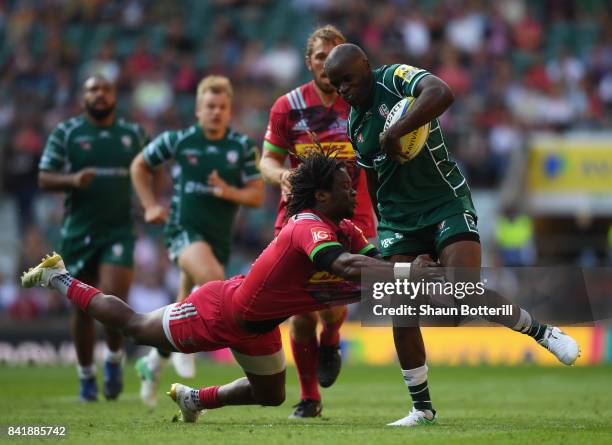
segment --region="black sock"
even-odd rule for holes
[[[168,359],[170,357],[171,353],[167,351],[162,350],[158,348],[157,350],[160,357]]]
[[[421,411],[426,410],[430,410],[435,413],[432,407],[432,404],[429,392],[428,382],[426,381],[422,383],[414,386],[408,386],[409,391],[411,395],[413,402],[414,408]]]
[[[526,334],[532,337],[537,341],[541,340],[543,337],[547,327],[547,326],[548,325],[539,323],[537,320],[533,319],[531,325],[527,331]]]

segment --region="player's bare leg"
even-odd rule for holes
[[[209,281],[222,280],[224,272],[223,267],[218,261],[208,243],[198,241],[191,244],[182,251],[177,262],[180,268],[180,282],[176,302],[182,302],[190,295],[195,285],[200,286]],[[136,369],[141,379],[140,395],[142,402],[149,406],[155,406],[157,402],[157,392],[161,373],[171,355],[169,351],[158,349],[152,349],[148,355],[139,359],[136,364]],[[172,353],[172,362],[178,375],[184,378],[193,378],[196,373],[195,356],[191,354],[176,353]]]
[[[298,418],[315,417],[320,415],[322,409],[320,392],[318,388],[317,369],[319,350],[319,345],[316,331],[318,319],[318,314],[314,312],[291,317],[289,322],[290,332],[290,340],[292,351],[298,374],[301,389],[300,402],[294,406],[296,408],[290,418]]]
[[[112,400],[117,398],[123,388],[121,365],[124,354],[123,349],[123,335],[118,331],[105,327],[107,348],[105,352],[104,373],[104,394],[107,399]],[[110,295],[114,295],[126,302],[130,286],[133,279],[133,270],[127,267],[102,263],[99,268],[99,279],[98,288],[103,292]]]
[[[93,318],[109,328],[119,331],[135,340],[139,344],[148,345],[170,350],[175,350],[164,333],[162,320],[165,307],[150,313],[143,314],[137,313],[125,302],[115,296],[103,294],[100,290],[72,277],[66,270],[62,259],[59,254],[54,253],[45,257],[41,263],[23,274],[21,280],[23,287],[45,287],[54,289],[71,300],[74,304]]]
[[[497,306],[504,304],[512,305],[512,316],[502,316],[486,317],[487,320],[507,327],[515,331],[528,335],[553,354],[562,364],[572,365],[580,355],[580,348],[575,340],[561,331],[558,327],[540,323],[525,310],[511,302],[495,291],[487,289],[484,295],[488,303]],[[475,276],[468,276],[464,281],[470,280],[476,282],[480,280],[479,268],[481,264],[480,253],[480,244],[474,241],[460,241],[449,245],[443,249],[440,255],[440,261],[443,266],[453,267],[472,268]]]
[[[196,241],[184,249],[181,253],[178,260],[178,265],[190,278],[194,285],[200,286],[210,281],[219,280],[223,280],[224,276],[224,269],[222,265],[215,256],[212,249],[209,244],[203,241]]]
[[[181,253],[178,259],[178,264],[181,270],[181,287],[177,296],[177,302],[183,301],[193,290],[193,286],[201,286],[210,281],[223,280],[224,276],[224,270],[223,266],[217,259],[210,245],[203,241],[196,241],[187,246]],[[175,353],[172,357],[172,361],[177,372],[182,378],[191,378],[195,377],[196,370],[195,361],[195,356],[179,353]]]
[[[212,409],[233,405],[248,405],[277,406],[283,403],[285,399],[285,368],[284,353],[282,349],[275,353],[265,356],[259,356],[253,357],[233,352],[236,359],[245,371],[246,376],[224,385],[218,386],[203,387],[198,389],[176,383],[172,385],[168,395],[176,402],[180,409],[180,415],[174,419],[186,422],[195,422],[203,410]],[[245,370],[247,369],[255,370],[256,372]]]
[[[426,351],[420,327],[393,327],[394,342],[403,377],[413,400],[413,408],[407,416],[388,425],[393,426],[413,426],[421,424],[429,424],[435,422],[435,414],[430,397],[427,378]],[[415,259],[415,255],[395,255],[387,259],[392,262],[410,262]]]
[[[94,362],[94,350],[96,335],[94,319],[75,305],[72,317],[71,330],[73,340],[77,359],[77,371],[79,379],[79,400],[86,402],[97,401],[97,396],[98,390],[96,380],[96,366]],[[90,273],[80,275],[81,279],[88,282],[97,282],[97,275]]]
[[[317,370],[317,377],[320,385],[324,388],[330,387],[336,380],[340,372],[342,362],[341,358],[340,343],[340,329],[345,320],[349,309],[345,306],[337,306],[329,309],[319,311],[319,316],[322,326],[319,342],[319,354]]]

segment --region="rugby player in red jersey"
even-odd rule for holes
[[[231,405],[279,405],[285,400],[285,359],[278,325],[290,316],[323,309],[338,301],[356,301],[359,297],[359,285],[362,269],[373,267],[387,268],[389,275],[417,280],[427,277],[436,265],[427,254],[417,257],[410,268],[381,260],[377,250],[348,218],[353,216],[356,194],[344,164],[319,153],[310,155],[290,176],[292,193],[287,206],[288,222],[256,260],[248,274],[223,281],[210,282],[199,288],[185,300],[146,314],[135,313],[125,302],[73,278],[66,270],[59,254],[50,255],[22,276],[23,287],[43,286],[56,289],[98,321],[133,338],[138,342],[167,350],[189,353],[229,348],[247,376],[224,385],[195,389],[176,383],[168,393],[181,409],[181,420],[194,423],[202,410]],[[330,274],[337,277],[322,284],[316,277],[322,274]]]
[[[323,70],[325,59],[334,47],[345,42],[345,38],[336,27],[328,25],[317,29],[308,37],[305,55],[306,66],[312,74],[313,80],[294,89],[276,100],[270,112],[269,122],[265,138],[260,168],[263,179],[268,182],[280,186],[282,191],[274,233],[278,234],[285,220],[287,202],[286,197],[290,189],[288,178],[291,172],[300,162],[300,157],[307,156],[314,145],[313,137],[325,148],[333,147],[337,152],[337,157],[345,161],[353,186],[357,192],[355,213],[351,220],[369,238],[376,237],[375,222],[364,171],[357,166],[355,153],[347,135],[347,122],[350,106],[337,94]],[[347,307],[340,305],[314,312],[297,315],[290,319],[290,340],[301,388],[300,400],[290,418],[314,417],[320,415],[322,408],[318,385],[329,387],[334,383],[340,371],[341,363],[339,330],[347,314]],[[317,324],[320,319],[322,325],[321,338],[317,340]],[[289,157],[289,167],[284,166]]]

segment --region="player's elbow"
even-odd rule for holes
[[[250,199],[246,202],[244,204],[250,207],[260,207],[263,205],[265,198],[265,192],[263,180],[258,180],[248,186],[251,190],[251,194]]]
[[[446,83],[442,81],[438,86],[438,90],[437,94],[439,103],[441,107],[445,110],[449,108],[454,102],[455,98],[454,94],[451,89]]]

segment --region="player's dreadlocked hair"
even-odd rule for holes
[[[288,199],[286,219],[306,209],[313,208],[316,204],[315,192],[318,190],[325,190],[330,191],[333,185],[335,172],[345,167],[344,162],[336,160],[335,152],[330,150],[326,151],[320,148],[312,151],[308,156],[304,157],[300,156],[301,164],[293,171],[289,177],[289,181],[291,186],[291,192]]]

